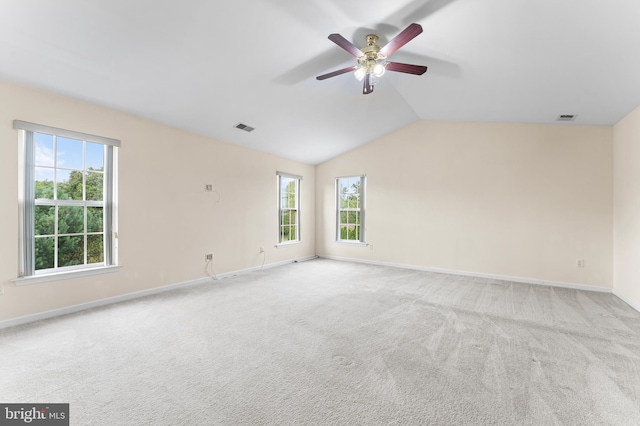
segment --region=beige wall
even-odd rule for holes
[[[614,292],[633,305],[640,310],[640,108],[638,108],[614,126],[614,275]]]
[[[612,129],[608,127],[459,123],[421,121],[339,157],[317,166],[317,251],[319,255],[383,262],[610,288],[612,284],[613,162]],[[357,247],[335,243],[335,177],[367,174],[367,241],[373,246]],[[585,259],[585,268],[576,268],[576,259]]]
[[[0,320],[56,309],[147,289],[206,277],[204,254],[214,252],[216,272],[222,273],[260,266],[262,259],[258,248],[265,247],[267,264],[315,255],[315,196],[314,167],[225,143],[68,98],[0,81],[0,283],[4,288],[4,295],[0,295]],[[116,273],[56,282],[17,286],[10,282],[17,274],[18,221],[17,200],[17,132],[11,126],[16,119],[119,139],[122,144],[119,153],[119,256],[122,269]],[[276,170],[302,175],[302,244],[277,249],[277,199]],[[211,183],[221,197],[204,192],[205,183]]]
[[[218,274],[260,266],[259,246],[267,249],[267,264],[318,255],[330,256],[611,288],[636,305],[640,305],[640,268],[636,259],[640,257],[640,221],[635,213],[640,211],[640,148],[633,138],[640,133],[640,111],[635,111],[614,127],[559,126],[431,122],[421,121],[318,166],[310,166],[232,145],[68,98],[0,81],[0,272],[4,295],[0,295],[0,320],[8,319],[205,277],[203,256],[213,251]],[[11,128],[14,118],[119,139],[123,142],[119,154],[119,255],[122,268],[118,273],[47,283],[18,286],[9,281],[17,276],[17,132]],[[367,174],[367,248],[335,243],[335,176]],[[303,244],[276,249],[276,170],[302,175]],[[615,161],[615,282],[613,271],[614,249],[614,151]],[[211,183],[221,197],[203,192],[204,183]],[[585,259],[585,268],[575,268],[575,259]]]

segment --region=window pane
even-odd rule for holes
[[[86,170],[104,170],[104,145],[87,142],[86,145]]]
[[[353,225],[349,224],[349,225],[344,226],[343,225],[341,234],[343,239],[345,240],[356,241],[360,239],[359,232],[359,228],[361,228],[357,225]]]
[[[340,197],[340,207],[341,209],[345,209],[348,208],[349,205],[348,200],[348,195],[344,194],[341,194]]]
[[[341,226],[340,229],[340,239],[345,240],[349,239],[348,238],[348,230],[347,226]]]
[[[92,232],[103,232],[103,207],[87,207],[87,232],[91,233]]]
[[[347,218],[348,216],[346,211],[341,211],[340,214],[340,223],[343,224],[347,223]]]
[[[70,169],[83,170],[83,142],[79,140],[61,137],[57,137],[57,148],[56,152],[57,156],[57,167],[61,167]]]
[[[280,240],[281,242],[288,241],[288,237],[289,227],[287,226],[281,226],[280,229]]]
[[[294,241],[297,240],[297,226],[294,225],[290,227],[290,240]]]
[[[290,179],[290,180],[287,186],[287,194],[288,202],[287,207],[290,208],[296,208],[297,206],[297,198],[296,194],[297,188],[297,180]]]
[[[35,226],[35,235],[53,235],[55,231],[54,232],[55,216],[55,206],[35,206],[34,218]]]
[[[84,236],[80,235],[81,236],[74,236],[58,237],[58,267],[72,266],[84,264]]]
[[[340,194],[341,196],[347,193],[347,189],[349,186],[349,179],[340,179],[338,182],[338,191],[340,191]]]
[[[286,177],[282,176],[280,178],[280,189],[281,193],[283,193],[287,192],[287,188],[290,181],[290,179]]]
[[[54,160],[53,137],[52,135],[42,134],[38,133],[34,133],[35,143],[35,164],[39,166],[54,166]]]
[[[99,234],[100,235],[87,235],[87,264],[95,263],[99,263],[104,262],[103,235]]]
[[[286,225],[290,224],[290,211],[286,210],[288,211],[282,211],[281,214],[281,225]]]
[[[348,194],[350,186],[349,179],[347,178],[341,180],[341,187],[342,185],[341,192],[343,194]]]
[[[55,170],[51,168],[35,167],[35,199],[48,199],[53,200],[54,171]]]
[[[360,190],[360,179],[358,178],[351,178],[349,181],[349,186],[348,190],[349,194],[355,195],[359,194]]]
[[[359,224],[360,222],[360,213],[357,211],[349,211],[348,214],[348,223],[351,224]]]
[[[67,234],[84,233],[84,207],[80,206],[60,206],[58,212],[58,234]]]
[[[86,177],[86,200],[101,201],[103,200],[103,180],[104,174],[97,172],[87,172]]]
[[[348,208],[359,208],[359,195],[350,195],[348,201]]]
[[[83,173],[79,171],[74,171],[56,170],[57,182],[57,198],[60,200],[83,200]]]
[[[41,238],[35,238],[34,248],[35,250],[35,255],[34,259],[35,263],[35,270],[49,269],[54,267],[54,237],[43,237]]]
[[[296,225],[298,223],[297,218],[297,212],[296,210],[292,210],[291,212],[290,210],[290,222],[292,225]]]

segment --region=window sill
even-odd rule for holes
[[[299,241],[291,241],[293,242],[280,243],[275,245],[276,248],[299,245],[303,242]]]
[[[337,244],[353,246],[361,247],[365,247],[369,246],[369,243],[356,241],[344,241],[338,240],[334,242]]]
[[[83,277],[118,272],[121,266],[103,266],[101,267],[89,268],[85,269],[59,272],[22,277],[11,280],[15,285],[27,285],[40,283],[57,281]]]

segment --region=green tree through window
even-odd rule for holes
[[[337,241],[364,242],[364,176],[338,178],[336,183],[337,201]]]
[[[300,240],[299,205],[300,182],[301,177],[278,172],[279,194],[279,243],[285,243],[296,242]]]
[[[51,270],[62,268],[114,264],[112,245],[110,241],[113,219],[113,171],[114,151],[120,141],[29,123],[16,121],[13,126],[21,131],[21,154],[25,159],[24,163],[25,183],[23,188],[25,201],[20,204],[21,215],[24,219],[21,226],[21,276],[33,275],[36,271]]]
[[[64,163],[54,156],[54,164],[60,164],[61,168],[39,164],[39,150],[46,150],[55,141],[51,135],[36,134],[36,166],[42,173],[41,179],[35,181],[36,206],[34,217],[35,239],[35,270],[99,263],[104,262],[103,237],[103,184],[104,166],[96,168],[90,167],[85,170],[63,170]],[[82,157],[88,142],[77,141],[76,146],[77,152],[59,152],[60,157],[73,155]],[[103,155],[94,148],[92,163],[104,163]],[[60,179],[56,182],[48,179],[52,175],[49,171],[53,171],[53,175]],[[103,151],[104,147],[98,146]]]

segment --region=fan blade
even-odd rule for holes
[[[365,74],[363,89],[363,94],[369,94],[373,92],[374,88],[374,86],[370,84],[370,76],[367,72],[367,74]]]
[[[427,70],[426,66],[407,64],[395,62],[388,62],[386,66],[386,70],[391,71],[405,73],[409,74],[420,75],[424,74]]]
[[[351,71],[355,71],[357,68],[357,66],[351,66],[353,67],[349,67],[339,70],[338,70],[322,75],[316,77],[317,80],[322,80],[337,76]]]
[[[357,58],[363,55],[363,52],[358,48],[339,34],[331,34],[327,37],[336,44]]]
[[[380,53],[387,57],[396,51],[414,38],[418,35],[423,32],[422,26],[416,23],[412,23],[404,30],[400,33],[382,48],[379,53]]]

